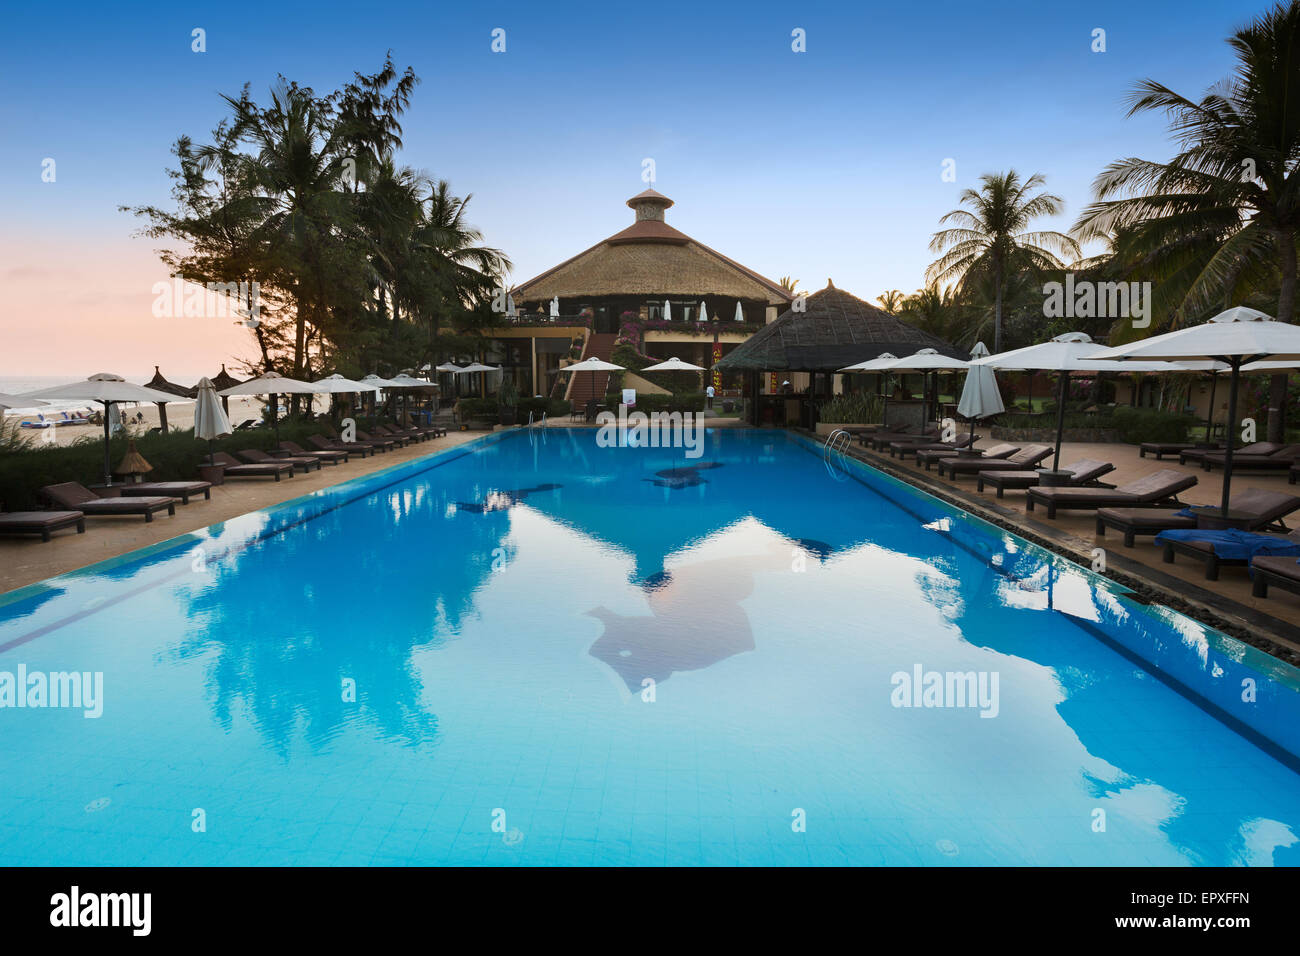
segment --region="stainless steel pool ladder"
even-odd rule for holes
[[[837,481],[843,481],[847,479],[848,475],[844,462],[847,451],[851,446],[852,435],[843,429],[835,429],[826,438],[823,448],[823,456],[824,464],[829,474]]]

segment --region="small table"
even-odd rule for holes
[[[1220,506],[1194,506],[1188,509],[1195,515],[1198,529],[1214,530],[1231,529],[1245,529],[1258,520],[1258,514],[1230,510],[1224,516]]]
[[[1070,486],[1075,477],[1074,472],[1065,470],[1037,469],[1039,487],[1057,487]]]

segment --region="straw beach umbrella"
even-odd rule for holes
[[[958,405],[958,413],[967,419],[970,424],[970,437],[973,441],[974,420],[994,416],[1006,410],[998,388],[994,370],[987,366],[971,364],[968,369],[961,396]],[[976,344],[971,353],[972,360],[983,358],[990,354],[982,341]]]
[[[185,399],[192,399],[196,396],[194,389],[184,387],[168,381],[160,372],[160,367],[155,365],[155,377],[145,384],[146,387],[169,393]],[[160,419],[160,428],[163,433],[168,432],[168,424],[165,404],[159,402],[158,407]]]
[[[1220,313],[1205,323],[1094,353],[1096,359],[1124,364],[1136,361],[1164,361],[1213,360],[1226,363],[1230,369],[1229,405],[1221,505],[1221,514],[1228,515],[1240,374],[1244,366],[1263,360],[1288,361],[1300,359],[1300,326],[1273,321],[1266,313],[1239,306]]]
[[[127,382],[120,376],[110,373],[99,373],[85,380],[38,390],[17,397],[25,399],[81,400],[98,402],[104,406],[104,481],[106,486],[112,486],[112,472],[110,456],[110,421],[109,406],[115,402],[138,402],[163,403],[175,401],[177,397],[170,394]]]
[[[216,439],[232,433],[230,422],[218,397],[212,381],[205,377],[196,384],[196,402],[194,424],[195,437],[209,442],[209,464],[213,463],[214,443]]]

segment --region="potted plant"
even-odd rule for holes
[[[505,380],[498,391],[499,413],[500,425],[512,425],[516,423],[517,414],[518,392],[512,380]]]

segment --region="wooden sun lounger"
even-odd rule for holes
[[[1234,450],[1234,456],[1245,455],[1269,455],[1280,450],[1284,447],[1282,444],[1269,442],[1255,442]],[[1196,447],[1187,449],[1179,453],[1179,464],[1186,464],[1190,462],[1202,462],[1207,455],[1217,452],[1221,453],[1221,450],[1202,447]]]
[[[261,464],[254,464],[242,463],[225,452],[218,452],[213,457],[213,463],[224,466],[224,477],[261,477],[272,476],[278,483],[283,475],[294,477],[294,466],[290,463],[277,460]]]
[[[1033,512],[1036,504],[1046,505],[1048,518],[1055,518],[1057,510],[1065,509],[1082,509],[1091,510],[1106,507],[1120,507],[1128,505],[1152,505],[1167,501],[1177,503],[1177,494],[1197,484],[1197,477],[1167,468],[1114,489],[1100,489],[1073,487],[1030,487],[1026,493],[1026,509]]]
[[[1238,452],[1234,453],[1233,469],[1276,470],[1289,470],[1300,456],[1300,445],[1287,445],[1270,454],[1250,454]],[[1201,462],[1203,470],[1210,471],[1215,467],[1224,468],[1226,461],[1225,452],[1210,452],[1203,457]]]
[[[1181,515],[1170,509],[1150,508],[1104,508],[1097,511],[1096,530],[1097,536],[1104,536],[1108,526],[1124,533],[1124,547],[1132,547],[1138,534],[1155,535],[1165,530],[1188,530],[1197,528],[1197,518]],[[1242,529],[1249,531],[1272,530],[1283,532],[1289,531],[1282,519],[1300,508],[1300,497],[1277,491],[1262,489],[1248,489],[1232,496],[1229,505],[1231,512],[1256,516]]]
[[[246,461],[252,464],[287,463],[307,474],[313,467],[319,471],[322,464],[320,459],[314,456],[294,457],[274,457],[259,449],[244,449],[238,451],[238,455]]]
[[[1205,566],[1205,579],[1211,581],[1218,580],[1220,568],[1224,566],[1243,566],[1272,557],[1279,557],[1283,560],[1297,561],[1296,557],[1278,556],[1259,556],[1252,559],[1224,558],[1217,553],[1213,542],[1193,540],[1168,541],[1162,542],[1163,546],[1162,560],[1166,563],[1174,563],[1176,553],[1203,561]],[[1300,532],[1291,532],[1283,537],[1274,535],[1284,541],[1300,543]]]
[[[272,451],[274,457],[278,452],[293,457],[314,457],[324,462],[329,462],[337,465],[349,461],[349,452],[345,450],[320,449],[312,452],[307,451],[292,441],[281,441],[278,449]]]
[[[360,442],[346,443],[339,441],[332,441],[320,435],[310,435],[307,440],[313,447],[322,451],[343,452],[347,454],[359,454],[363,459],[368,455],[372,456],[377,453],[375,447],[368,443]],[[281,443],[286,446],[292,443]]]
[[[183,505],[188,505],[190,498],[201,493],[206,501],[211,499],[211,482],[195,480],[193,481],[181,481],[128,483],[121,486],[120,494],[124,497],[157,496],[167,496],[180,498]]]
[[[923,464],[927,471],[937,462],[952,457],[956,446],[950,445],[940,447],[915,450],[915,459],[918,464]],[[986,450],[979,456],[971,456],[972,460],[994,461],[1003,462],[1021,450],[1020,446],[1007,443],[1002,443]]]
[[[165,510],[169,515],[174,516],[176,503],[174,498],[166,496],[101,498],[76,481],[42,487],[39,492],[43,497],[63,510],[81,512],[88,517],[129,516],[144,516],[146,522],[152,522],[155,513]]]
[[[1252,595],[1259,598],[1268,598],[1271,585],[1296,593],[1300,593],[1300,561],[1291,556],[1275,556],[1261,555],[1253,558],[1250,565],[1253,572]]]
[[[976,473],[978,490],[983,491],[986,484],[993,486],[997,491],[997,497],[1002,498],[1007,489],[1026,489],[1039,485],[1038,471],[1031,469],[1022,470],[982,470]],[[1084,459],[1065,466],[1060,470],[1070,472],[1074,475],[1069,481],[1069,487],[1092,486],[1110,488],[1115,487],[1101,482],[1098,479],[1116,469],[1113,464],[1096,460]]]
[[[937,464],[937,469],[941,477],[946,476],[954,480],[963,474],[975,474],[984,470],[1031,470],[1054,452],[1052,446],[1039,444],[1029,444],[1005,459],[993,459],[973,456],[945,458],[940,459]]]
[[[898,457],[902,460],[906,459],[908,453],[946,449],[951,453],[972,446],[979,436],[974,436],[964,432],[955,441],[949,442],[939,441],[936,436],[927,436],[909,440],[893,441],[888,443],[888,450],[891,457]]]
[[[385,450],[389,450],[407,444],[407,440],[399,438],[394,438],[378,435],[372,435],[357,428],[356,434],[360,439]]]
[[[1157,461],[1163,460],[1164,456],[1180,455],[1186,451],[1202,452],[1220,449],[1222,445],[1216,442],[1206,443],[1182,442],[1144,442],[1139,445],[1139,458],[1145,458],[1147,454],[1153,454]]]
[[[39,534],[43,542],[49,542],[53,531],[75,526],[77,534],[85,533],[85,513],[81,511],[33,511],[29,512],[8,512],[0,513],[0,535],[16,535]]]

